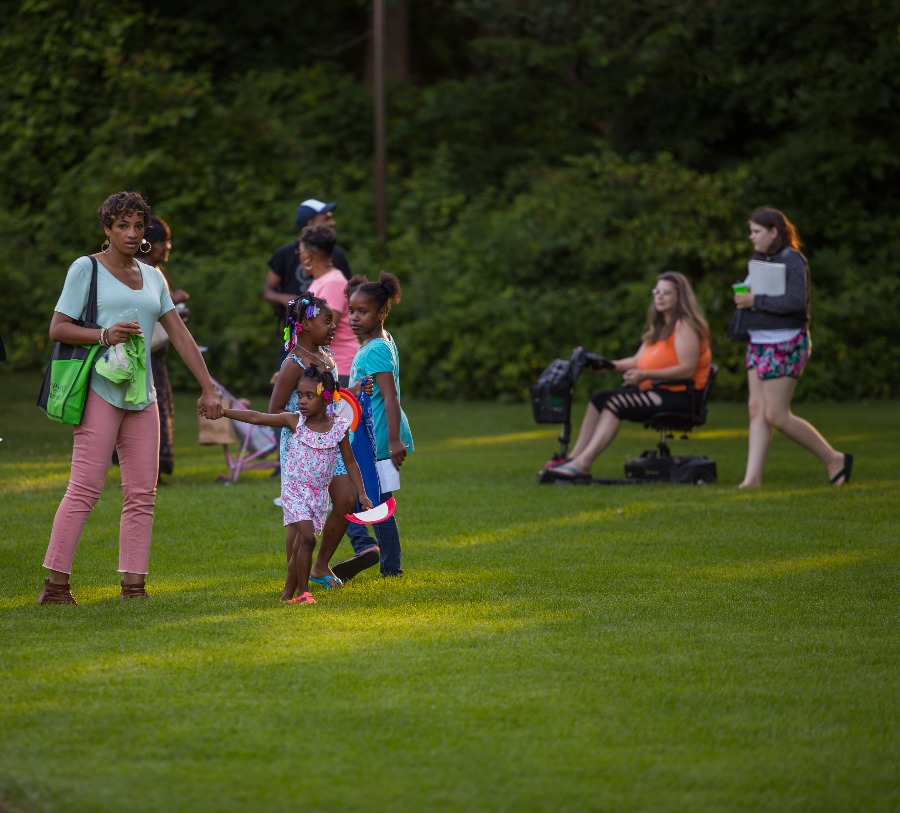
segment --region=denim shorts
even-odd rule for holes
[[[749,343],[746,350],[745,367],[749,370],[756,369],[758,379],[765,380],[786,377],[799,378],[809,359],[812,347],[811,338],[805,330],[792,339],[786,342],[771,344],[761,344]]]

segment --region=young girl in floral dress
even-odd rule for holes
[[[365,492],[360,471],[352,452],[348,435],[349,418],[334,415],[336,403],[339,397],[337,384],[332,374],[313,362],[306,367],[297,384],[298,412],[262,413],[251,410],[224,409],[224,417],[257,425],[290,429],[287,453],[282,462],[281,495],[285,526],[292,526],[295,531],[294,547],[291,553],[298,595],[289,599],[287,603],[316,604],[307,588],[317,536],[322,530],[329,508],[328,487],[334,474],[339,451],[353,487],[364,510],[373,507]]]
[[[333,311],[327,302],[310,289],[289,304],[285,340],[286,357],[276,377],[268,408],[269,413],[298,411],[297,383],[309,365],[315,362],[321,370],[330,372],[336,381],[340,381],[337,363],[328,346],[335,336],[335,321]],[[348,528],[346,514],[355,511],[356,492],[339,455],[329,490],[333,506],[325,522],[319,549],[310,571],[309,581],[327,589],[342,587],[342,581],[330,570],[330,560]],[[288,526],[286,541],[287,574],[281,600],[287,601],[294,596],[297,588],[294,567],[290,559],[296,543],[294,526]],[[363,534],[364,544],[354,552],[362,556],[364,566],[373,566],[379,562],[378,546],[370,545],[368,535]],[[286,428],[281,431],[280,455],[283,466],[292,432]],[[358,385],[352,392],[357,396],[360,390]],[[372,385],[367,384],[367,391],[371,393]]]

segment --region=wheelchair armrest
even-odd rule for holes
[[[685,386],[691,390],[695,389],[694,384],[694,380],[692,379],[662,379],[654,380],[652,384],[653,388],[656,388],[662,386],[674,386],[672,385]]]

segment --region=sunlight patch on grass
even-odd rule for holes
[[[720,429],[718,430],[697,430],[693,433],[692,437],[697,440],[707,439],[714,440],[728,440],[744,438],[748,436],[748,429]]]
[[[310,607],[283,605],[253,612],[241,607],[232,612],[201,615],[158,624],[146,624],[139,648],[126,653],[117,647],[93,651],[90,658],[68,663],[65,669],[36,676],[43,688],[78,681],[87,688],[94,683],[104,685],[135,674],[165,671],[172,674],[189,673],[208,668],[239,668],[246,671],[268,667],[326,660],[330,663],[341,657],[357,657],[360,652],[408,643],[466,641],[515,635],[566,619],[559,610],[523,611],[524,601],[516,600],[498,604],[495,600],[450,602],[443,600],[419,605],[414,612],[385,608],[368,608],[364,625],[357,617],[331,612],[321,605]],[[228,630],[242,630],[241,636],[229,635]]]
[[[272,608],[262,608],[254,610],[241,606],[230,612],[220,612],[205,614],[195,614],[176,619],[163,621],[156,624],[151,624],[146,626],[156,630],[181,629],[240,622],[251,619],[265,619],[272,613]]]
[[[552,438],[559,434],[559,428],[552,430],[537,430],[522,432],[483,436],[450,438],[442,443],[431,446],[430,450],[439,450],[443,448],[455,448],[478,447],[537,440]]]
[[[770,505],[776,502],[780,504],[798,501],[807,502],[811,499],[824,497],[828,500],[834,502],[846,499],[846,510],[848,514],[860,510],[860,501],[877,494],[879,489],[896,492],[896,483],[888,479],[867,479],[863,485],[855,479],[850,483],[838,486],[830,485],[822,469],[819,485],[812,484],[800,485],[794,488],[787,488],[763,485],[759,487],[739,489],[735,486],[729,499],[735,503],[756,502],[763,502]]]
[[[38,597],[41,591],[42,583],[35,582],[35,586],[31,594],[26,597],[0,598],[0,611],[14,610],[36,605]]]
[[[473,533],[464,533],[445,538],[435,542],[435,547],[451,548],[504,542],[527,535],[540,535],[552,530],[573,528],[577,526],[587,525],[622,517],[624,509],[613,507],[601,510],[583,511],[570,516],[520,523],[492,531]],[[629,509],[632,513],[644,512],[650,508],[643,506]]]
[[[148,592],[151,588],[154,594],[174,596],[201,596],[206,593],[220,589],[235,590],[236,580],[230,576],[199,578],[189,576],[183,573],[179,573],[176,580],[151,579],[148,583]],[[282,584],[276,578],[262,582],[249,582],[246,577],[239,582],[239,593],[243,595],[270,590]]]
[[[3,484],[3,493],[11,495],[17,495],[38,492],[44,492],[65,487],[69,480],[69,469],[60,470],[59,467],[43,466],[39,468],[49,470],[40,476],[25,474]],[[22,468],[17,465],[17,469]]]
[[[882,551],[877,550],[852,550],[797,557],[786,559],[770,559],[736,563],[728,565],[717,565],[700,568],[699,572],[706,577],[720,581],[736,581],[785,576],[807,571],[840,568],[884,557]]]
[[[808,500],[812,493],[830,492],[834,494],[848,491],[853,487],[853,483],[845,486],[835,487],[826,481],[819,487],[807,485],[794,488],[770,487],[765,484],[761,486],[740,489],[735,486],[731,499],[736,502],[762,501],[769,504],[773,501],[788,502],[796,500]]]

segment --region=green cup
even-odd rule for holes
[[[750,288],[746,282],[739,282],[732,285],[733,292],[736,294],[744,294],[750,292]]]

